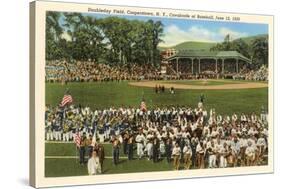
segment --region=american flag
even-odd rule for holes
[[[68,104],[72,103],[73,101],[73,99],[71,95],[67,94],[65,95],[64,95],[60,105],[63,107]]]
[[[147,108],[145,103],[144,100],[141,102],[140,109],[145,112],[146,110],[147,112]]]
[[[79,146],[80,148],[81,138],[78,131],[75,135],[74,133],[74,142],[78,148]]]

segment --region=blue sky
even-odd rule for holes
[[[133,16],[121,15],[117,17],[121,17],[132,20],[136,19],[145,21],[150,19],[154,20],[158,20],[162,22],[164,26],[164,35],[162,38],[164,42],[159,45],[162,46],[172,46],[182,42],[189,41],[212,42],[221,42],[227,34],[230,34],[231,39],[238,39],[236,38],[251,36],[261,34],[268,34],[268,24],[239,23],[231,22],[209,21],[198,20],[182,19],[177,19],[154,17],[149,17]],[[102,18],[113,15],[104,14],[88,13],[83,15],[85,15],[98,18]],[[59,21],[63,24],[63,18]]]

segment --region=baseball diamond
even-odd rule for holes
[[[129,85],[137,86],[150,87],[154,87],[157,85],[161,85],[167,88],[169,88],[173,87],[176,89],[188,89],[209,90],[217,90],[222,89],[220,90],[233,89],[244,89],[259,88],[263,88],[268,87],[268,83],[254,82],[240,82],[221,80],[214,80],[210,79],[212,80],[203,80],[199,82],[201,83],[192,83],[192,80],[188,80],[188,82],[187,83],[181,82],[174,82],[160,81],[162,82],[156,81],[148,81],[130,82]],[[212,82],[216,82],[213,85]],[[198,80],[193,80],[196,81]]]

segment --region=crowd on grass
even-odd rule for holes
[[[88,165],[96,165],[92,162],[103,162],[104,154],[98,149],[104,149],[101,144],[108,143],[112,143],[112,151],[113,163],[118,166],[119,162],[119,157],[122,151],[129,160],[137,159],[146,159],[153,162],[166,161],[169,163],[173,163],[174,169],[209,168],[223,168],[228,167],[261,165],[266,163],[268,140],[268,132],[267,115],[263,107],[260,113],[240,114],[222,115],[214,109],[206,110],[203,105],[203,99],[201,99],[196,108],[171,106],[159,108],[150,108],[146,109],[129,107],[114,107],[103,109],[92,109],[87,106],[84,107],[72,105],[63,108],[59,106],[55,107],[46,106],[45,116],[46,136],[46,141],[74,141],[74,134],[79,134],[82,138],[79,146],[80,160],[81,164],[87,163],[87,155],[89,159]],[[102,172],[102,165],[98,171],[94,167],[88,174],[96,174]],[[132,152],[136,151],[137,156]]]

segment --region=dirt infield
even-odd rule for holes
[[[171,83],[163,81],[148,81],[130,82],[129,85],[130,85],[142,87],[154,87],[157,85],[165,86],[165,88],[169,88],[173,87],[176,89],[184,89],[211,90],[216,90],[235,89],[244,89],[263,88],[268,87],[268,84],[266,83],[254,82],[244,82],[238,83],[232,82],[228,80],[210,80],[213,81],[222,81],[226,83],[222,85],[197,85],[187,84],[175,83]]]

